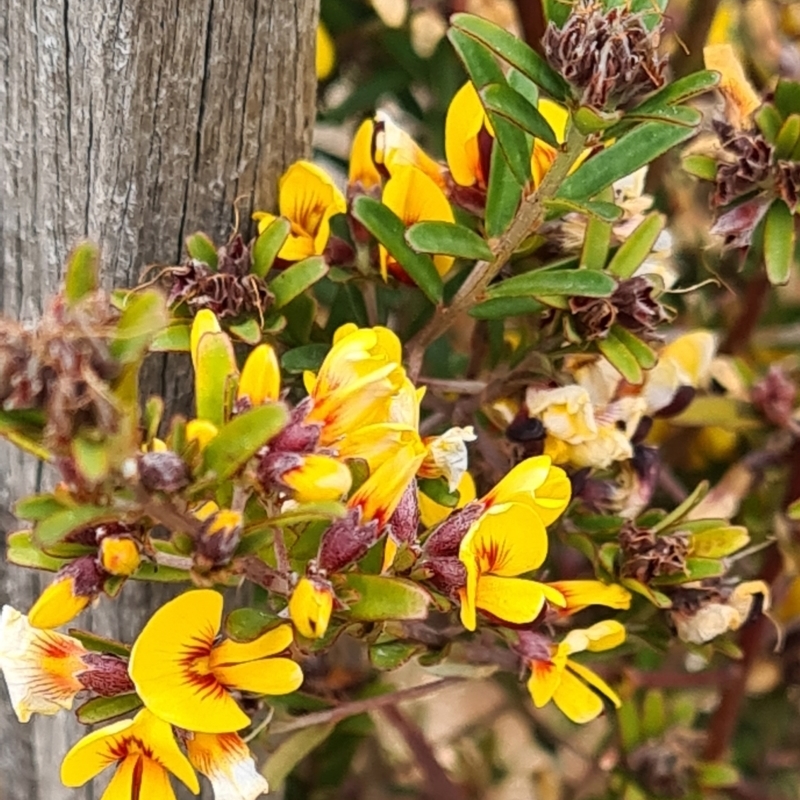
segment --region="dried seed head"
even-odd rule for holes
[[[685,534],[680,533],[657,536],[652,530],[637,528],[633,522],[626,522],[619,534],[622,561],[621,574],[625,577],[631,577],[645,584],[656,577],[686,572],[686,560],[689,550],[689,537]]]
[[[604,11],[601,5],[593,0],[579,0],[563,27],[559,28],[552,22],[548,25],[543,40],[544,51],[550,64],[579,91],[581,104],[597,109],[624,107],[642,95],[659,88],[665,83],[664,72],[667,60],[658,53],[660,38],[660,25],[649,31],[644,22],[644,15],[619,7]]]
[[[667,315],[663,307],[653,295],[654,288],[648,279],[642,276],[638,276],[621,281],[610,299],[617,312],[616,321],[620,325],[644,339],[651,341],[656,338],[654,332],[658,325],[667,320]]]
[[[628,758],[629,765],[641,786],[651,795],[661,798],[681,798],[686,796],[691,787],[700,735],[696,732],[677,729],[672,729],[661,739],[647,742],[632,752]]]
[[[610,298],[600,298],[576,296],[570,298],[569,305],[575,327],[584,339],[588,341],[605,338],[616,320],[617,312]]]
[[[779,195],[789,207],[792,213],[796,213],[800,204],[800,162],[792,161],[778,161],[776,169],[776,186]]]
[[[772,169],[773,150],[771,146],[758,131],[740,131],[725,123],[717,121],[714,126],[720,138],[724,160],[717,166],[716,187],[712,202],[717,207],[727,205],[739,197],[759,188],[769,179]]]

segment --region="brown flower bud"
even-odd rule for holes
[[[449,596],[456,596],[457,592],[466,585],[466,569],[463,563],[455,556],[447,556],[445,557],[434,557],[428,558],[419,565],[422,569],[430,571],[430,580],[440,591]]]
[[[616,310],[616,320],[618,324],[644,339],[652,340],[657,326],[668,319],[662,306],[653,295],[654,288],[648,279],[642,276],[636,276],[621,281],[610,299]]]
[[[412,480],[404,492],[399,503],[388,522],[390,536],[398,543],[412,543],[416,541],[420,522],[420,514],[416,480]]]
[[[170,451],[142,453],[139,457],[138,467],[141,484],[148,491],[161,491],[169,493],[174,493],[187,486],[190,481],[189,471],[187,466],[177,453]]]
[[[723,122],[715,122],[714,127],[719,135],[725,160],[717,166],[716,187],[712,202],[714,206],[724,206],[736,199],[750,192],[768,179],[772,169],[773,151],[771,146],[758,131],[740,131]]]
[[[312,399],[308,397],[302,401],[292,410],[289,422],[278,435],[269,442],[269,452],[281,452],[308,453],[316,450],[320,438],[321,425],[317,423],[307,423],[305,419],[311,409]]]
[[[612,302],[611,298],[576,297],[570,297],[569,305],[572,316],[579,333],[588,341],[605,338],[613,325],[617,315],[617,311]]]
[[[336,573],[351,563],[363,557],[371,546],[378,540],[378,524],[376,520],[372,520],[364,524],[360,523],[360,509],[350,509],[345,517],[335,520],[323,534],[317,558],[318,568],[328,574]]]
[[[102,697],[110,697],[135,691],[133,683],[129,676],[127,661],[117,656],[111,654],[90,652],[80,658],[88,668],[76,675],[84,688]]]
[[[470,502],[461,509],[452,513],[449,518],[442,523],[425,542],[424,550],[425,556],[431,559],[445,557],[456,556],[461,542],[471,526],[484,512],[484,505],[479,502]]]
[[[241,540],[242,522],[242,516],[239,512],[228,509],[222,509],[212,514],[204,521],[202,529],[196,543],[195,556],[195,566],[199,571],[204,572],[214,568],[227,565],[235,553]]]
[[[547,60],[578,91],[581,104],[597,109],[613,108],[626,106],[644,94],[659,88],[664,84],[664,72],[667,60],[657,52],[660,40],[660,26],[656,26],[650,31],[644,23],[644,14],[630,12],[626,7],[617,7],[604,11],[601,5],[591,0],[579,0],[563,27],[559,28],[551,21],[542,40]]]

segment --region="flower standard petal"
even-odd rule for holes
[[[562,671],[554,662],[538,660],[531,662],[531,675],[528,681],[527,686],[534,704],[538,709],[550,702],[560,683],[562,675]]]
[[[267,781],[258,772],[252,756],[245,742],[235,733],[217,735],[196,733],[186,741],[187,752],[192,765],[212,782],[215,800],[253,800],[268,791]]]
[[[93,598],[91,594],[77,593],[76,580],[73,575],[57,575],[55,579],[45,588],[28,613],[28,620],[33,627],[44,629],[52,629],[68,623],[77,616],[89,605]]]
[[[445,154],[452,177],[457,184],[468,187],[477,183],[482,186],[486,186],[489,177],[482,172],[479,135],[483,128],[491,137],[494,133],[474,85],[468,81],[455,94],[448,108],[445,123]]]
[[[179,727],[207,732],[227,732],[244,728],[250,720],[211,671],[210,658],[215,638],[220,628],[223,603],[221,594],[211,590],[194,590],[185,593],[164,605],[152,616],[133,646],[130,661],[130,675],[142,700],[160,717]]]
[[[295,691],[303,684],[303,672],[297,663],[287,658],[275,657],[242,663],[218,666],[214,670],[215,677],[225,686],[259,694],[274,695],[288,694]]]

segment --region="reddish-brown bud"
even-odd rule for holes
[[[161,451],[145,453],[139,456],[138,468],[141,484],[147,491],[160,491],[171,493],[178,491],[188,485],[190,479],[188,467],[178,455],[171,451]]]
[[[769,422],[779,427],[785,427],[792,420],[797,394],[797,386],[789,380],[780,367],[771,366],[765,377],[760,380],[753,388],[751,394],[753,403]]]
[[[456,556],[461,542],[471,526],[484,512],[484,505],[479,502],[471,502],[459,510],[454,512],[446,521],[441,524],[427,540],[424,546],[424,552],[427,558],[434,559],[444,557]]]
[[[88,653],[80,658],[88,668],[77,675],[84,688],[104,697],[110,697],[135,691],[133,683],[129,676],[127,661],[115,655],[103,653]]]
[[[360,518],[360,509],[349,509],[346,516],[333,522],[323,534],[317,558],[318,568],[328,574],[336,573],[351,563],[363,557],[371,546],[378,540],[378,523],[374,519],[362,525]]]

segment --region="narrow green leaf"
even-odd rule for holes
[[[275,614],[265,610],[246,607],[236,609],[229,614],[225,621],[225,632],[235,640],[242,642],[249,642],[259,637],[268,630],[281,622],[280,618]]]
[[[556,136],[552,129],[537,107],[533,105],[524,97],[504,82],[503,84],[490,84],[482,89],[480,95],[487,110],[493,112],[509,121],[537,139],[543,140],[555,148],[559,146]]]
[[[631,591],[641,595],[647,599],[657,607],[664,609],[672,607],[672,600],[665,594],[632,578],[626,578],[622,577],[619,582],[625,587]]]
[[[653,582],[660,586],[678,585],[684,583],[703,580],[718,577],[724,574],[726,570],[725,564],[721,561],[716,559],[688,557],[685,562],[686,568],[685,574],[681,573],[654,578]]]
[[[102,481],[107,476],[110,466],[110,461],[108,449],[108,442],[90,439],[84,436],[77,436],[72,443],[72,454],[77,470],[89,483],[96,484]]]
[[[295,732],[287,737],[268,758],[262,772],[269,784],[270,792],[276,793],[280,792],[288,776],[297,765],[328,738],[335,728],[335,722],[307,727]]]
[[[150,345],[151,352],[189,352],[190,348],[190,342],[191,328],[190,324],[184,323],[172,323],[155,334]]]
[[[19,499],[14,506],[14,515],[20,519],[34,521],[38,521],[46,518],[59,511],[70,507],[58,499],[55,495],[49,494],[36,494]]]
[[[701,762],[696,765],[698,783],[702,788],[714,789],[734,787],[739,784],[741,777],[736,767],[731,764],[719,762]]]
[[[457,13],[451,17],[451,25],[475,38],[493,51],[509,64],[518,70],[543,89],[556,100],[566,101],[570,94],[569,86],[563,78],[547,64],[545,60],[526,44],[509,32],[486,19],[471,14]]]
[[[720,81],[720,75],[716,71],[702,70],[668,83],[632,110],[630,113],[640,114],[647,111],[683,103],[717,87]]]
[[[579,265],[580,269],[602,270],[605,266],[609,251],[612,231],[612,223],[592,217],[587,220],[586,232]]]
[[[487,113],[494,129],[496,142],[502,150],[511,171],[518,183],[525,186],[531,177],[531,158],[533,142],[518,126],[507,119],[487,109]]]
[[[500,147],[493,147],[492,152],[485,215],[486,232],[488,237],[492,238],[499,237],[507,228],[515,216],[521,202],[523,190],[522,186],[514,177],[503,152]]]
[[[8,535],[6,541],[7,546],[6,553],[6,558],[9,563],[19,566],[54,572],[61,568],[67,562],[62,559],[52,557],[42,551],[38,543],[34,540],[32,531],[18,531]]]
[[[459,499],[459,495],[458,491],[450,491],[447,481],[441,477],[437,479],[418,479],[418,489],[437,504],[449,508],[455,508]]]
[[[43,546],[54,544],[63,540],[67,535],[85,527],[111,521],[118,518],[119,514],[108,507],[85,505],[60,510],[37,524],[34,530],[34,537],[36,542]]]
[[[258,319],[254,317],[249,318],[232,324],[228,327],[228,331],[233,338],[246,343],[252,346],[258,345],[262,339],[262,333]]]
[[[503,83],[505,80],[503,72],[492,53],[474,38],[452,26],[446,35],[450,41],[473,83],[478,90],[491,83]]]
[[[611,329],[614,335],[632,354],[642,368],[647,370],[652,368],[656,365],[658,358],[655,352],[648,345],[635,335],[620,325],[614,324]]]
[[[709,486],[709,482],[703,479],[695,488],[688,497],[671,512],[664,517],[655,525],[650,529],[655,533],[659,533],[663,531],[671,525],[677,522],[687,515],[694,507],[698,505],[708,492]]]
[[[533,297],[503,297],[488,300],[478,304],[469,310],[469,315],[476,319],[502,319],[513,316],[522,316],[532,314],[537,314],[543,310],[544,305]]]
[[[117,641],[91,632],[76,628],[69,628],[67,632],[71,636],[79,640],[86,649],[94,652],[109,653],[125,658],[129,657],[132,647]]]
[[[64,296],[69,306],[73,306],[89,294],[97,290],[99,283],[99,249],[91,242],[85,241],[78,244],[71,252],[67,260],[64,290]]]
[[[490,298],[524,296],[545,296],[550,295],[596,297],[607,297],[613,293],[617,285],[616,281],[605,273],[593,270],[537,270],[510,278],[489,288],[486,295]]]
[[[143,561],[135,574],[131,576],[133,580],[148,582],[171,583],[182,583],[191,581],[191,573],[187,570],[183,570],[173,567],[155,564],[147,561]]]
[[[556,27],[561,28],[568,18],[572,8],[572,2],[569,0],[543,0],[543,7],[547,20],[554,23]]]
[[[640,364],[634,355],[616,335],[610,330],[606,337],[597,341],[597,348],[609,362],[622,376],[627,382],[633,385],[640,385],[644,379]]]
[[[586,106],[581,106],[573,113],[573,120],[578,131],[586,136],[606,130],[615,124],[619,122],[622,115],[621,112],[605,113]]]
[[[281,308],[325,276],[328,270],[328,266],[323,256],[311,256],[287,268],[272,280],[269,286],[275,297],[275,308]]]
[[[372,645],[369,649],[369,660],[375,668],[382,671],[394,670],[406,663],[424,649],[424,645],[412,642],[392,641]]]
[[[281,431],[288,421],[288,412],[284,405],[277,403],[270,403],[249,410],[237,416],[221,428],[215,438],[211,440],[203,452],[203,464],[205,471],[214,473],[220,482],[231,477],[249,461],[261,447]]]
[[[608,222],[616,222],[622,215],[622,210],[612,202],[601,200],[591,200],[583,201],[567,200],[563,198],[544,199],[543,203],[548,210],[548,220],[565,213],[580,213],[590,218]]]
[[[665,218],[657,212],[652,212],[644,219],[630,236],[621,245],[611,260],[608,266],[608,272],[622,279],[630,278],[645,260],[650,253],[666,223]]]
[[[291,228],[291,223],[283,217],[278,217],[257,237],[252,249],[252,262],[251,269],[252,273],[262,278],[266,276],[271,268],[279,252],[289,235]]]
[[[789,159],[798,144],[800,140],[800,114],[791,114],[784,122],[778,133],[775,144],[775,158],[780,159]]]
[[[684,170],[688,173],[703,180],[712,181],[716,180],[717,165],[716,161],[709,156],[699,155],[688,155],[682,159],[682,165]]]
[[[354,594],[354,600],[347,600],[349,608],[348,615],[351,619],[363,621],[375,621],[421,619],[426,619],[431,599],[430,594],[418,584],[410,580],[388,576],[348,573],[342,577],[341,596],[346,598],[350,592]]]
[[[645,695],[643,703],[641,725],[642,723],[642,736],[644,740],[658,737],[664,732],[668,724],[664,694],[660,691],[655,689],[650,689]]]
[[[777,85],[775,89],[774,101],[777,108],[783,118],[787,118],[793,114],[800,114],[800,83],[793,81],[783,79],[778,81]]]
[[[690,551],[693,556],[704,558],[724,558],[738,551],[749,543],[750,537],[747,529],[742,526],[726,526],[693,533],[690,538]]]
[[[457,224],[443,221],[426,221],[415,224],[406,231],[405,236],[407,242],[415,251],[424,253],[449,255],[454,257],[475,260],[491,260],[493,256],[491,249],[484,239],[476,233],[468,228]]]
[[[639,710],[637,706],[634,702],[623,702],[621,706],[617,711],[618,727],[624,753],[629,753],[633,751],[639,743],[641,739],[641,735],[639,723]]]
[[[113,340],[110,345],[111,354],[118,361],[125,364],[135,363],[143,358],[151,341],[160,332],[166,329],[169,323],[169,313],[164,295],[156,289],[149,289],[130,294],[117,325]]]
[[[585,161],[572,175],[568,176],[562,184],[556,196],[576,200],[584,199],[593,197],[619,179],[632,173],[693,135],[694,129],[669,123],[652,121],[644,123],[627,133],[610,146]]]
[[[218,265],[218,256],[216,247],[209,237],[204,232],[196,232],[187,238],[186,243],[186,248],[191,258],[205,264],[216,272]]]
[[[698,126],[702,119],[701,113],[693,108],[685,106],[675,105],[643,111],[631,111],[624,118],[623,123],[647,121],[661,121],[693,128]],[[608,135],[613,135],[613,129]]]
[[[755,113],[755,120],[758,127],[768,142],[774,145],[783,122],[781,115],[777,109],[772,104],[765,104]]]
[[[774,285],[785,285],[789,280],[794,257],[795,239],[794,218],[788,207],[781,199],[776,199],[767,212],[764,233],[764,256],[767,274],[770,282]]]
[[[223,332],[208,332],[201,337],[197,349],[197,359],[198,367],[195,372],[195,397],[197,418],[207,420],[219,427],[225,422],[225,411],[230,389],[238,375],[238,369],[230,338]]]
[[[434,305],[441,302],[443,294],[443,283],[430,256],[414,252],[404,239],[405,227],[402,221],[387,207],[373,198],[361,194],[354,202],[352,212],[354,216],[387,250]]]
[[[538,108],[538,104],[540,95],[539,87],[525,75],[516,69],[512,67],[505,76],[509,86],[521,95],[532,105]]]
[[[281,359],[281,365],[284,370],[291,373],[301,373],[307,370],[313,371],[317,371],[331,347],[327,344],[319,343],[314,343],[295,348],[284,353]]]
[[[77,708],[75,712],[79,723],[86,725],[93,725],[105,722],[112,719],[126,715],[143,706],[143,702],[135,692],[111,697],[96,697],[86,702]]]

